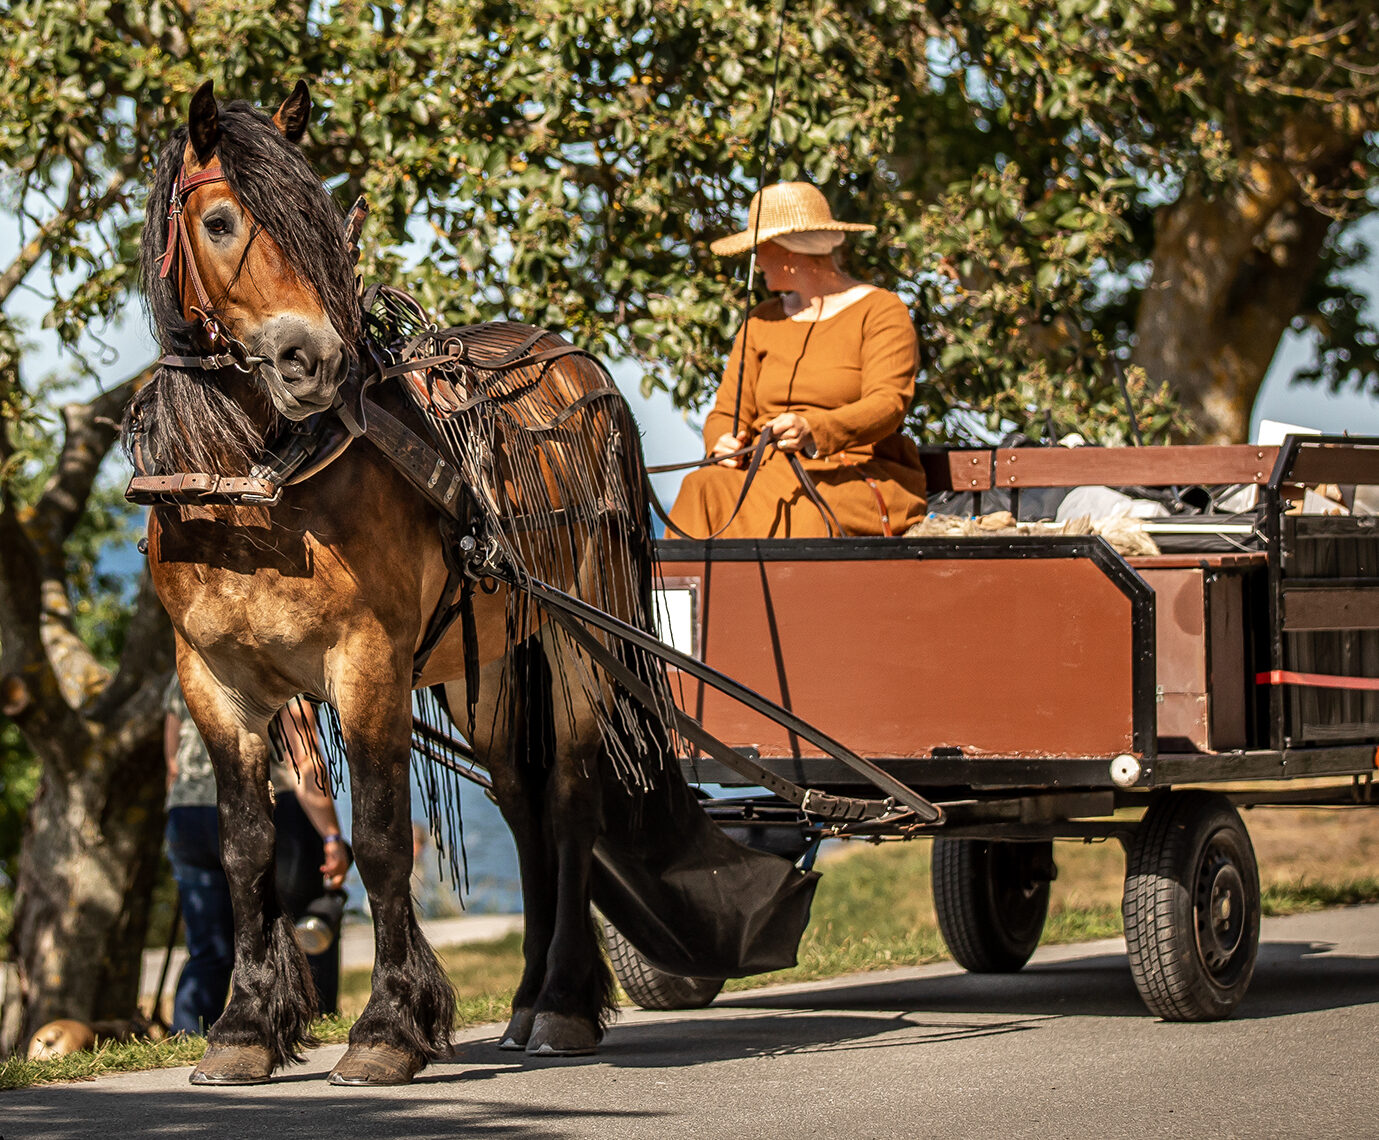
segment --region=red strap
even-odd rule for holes
[[[1256,684],[1280,685],[1295,685],[1309,687],[1369,691],[1379,691],[1379,678],[1372,678],[1295,672],[1284,670],[1273,670],[1256,673]]]
[[[873,493],[879,509],[884,537],[895,537],[890,521],[887,505],[876,480],[864,476],[864,480]]]

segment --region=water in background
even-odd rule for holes
[[[443,917],[462,913],[459,902],[463,894],[463,914],[518,913],[522,910],[517,856],[513,838],[496,805],[489,798],[481,787],[463,780],[460,784],[464,852],[468,871],[468,889],[451,881],[447,860],[440,860],[426,821],[426,812],[414,779],[412,785],[412,812],[415,830],[425,843],[417,855],[413,878],[413,893],[420,917]]]

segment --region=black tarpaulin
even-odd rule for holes
[[[741,977],[794,966],[819,875],[800,871],[788,859],[746,847],[724,835],[676,773],[665,778],[655,791],[630,803],[626,789],[616,788],[605,808],[605,835],[596,843],[592,888],[594,902],[621,934],[656,968],[681,976],[713,978]]]

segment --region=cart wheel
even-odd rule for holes
[[[935,838],[931,866],[934,902],[941,935],[955,960],[968,971],[978,973],[1006,973],[1021,970],[1038,945],[1045,924],[1052,878],[1056,875],[1052,854],[1052,841],[1016,842]]]
[[[723,987],[724,979],[690,978],[663,971],[650,964],[632,944],[605,918],[600,916],[608,957],[614,974],[628,996],[640,1008],[650,1010],[678,1010],[702,1008],[711,1003]]]
[[[1258,869],[1250,838],[1235,808],[1219,794],[1194,790],[1166,794],[1152,801],[1129,852],[1123,907],[1125,933],[1134,983],[1150,1012],[1168,1021],[1201,1021],[1223,1019],[1232,1013],[1248,989],[1257,956],[1261,911]]]

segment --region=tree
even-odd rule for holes
[[[1379,27],[1366,0],[1314,3],[1309,0],[978,0],[964,5],[930,2],[920,20],[927,34],[923,53],[906,58],[912,80],[896,148],[914,269],[930,271],[931,341],[938,346],[931,412],[976,395],[994,409],[1057,407],[1081,387],[1093,404],[1112,356],[1135,361],[1153,391],[1166,387],[1187,415],[1181,429],[1211,440],[1243,440],[1255,395],[1284,330],[1312,325],[1324,334],[1318,377],[1335,384],[1379,379],[1376,329],[1359,318],[1363,299],[1337,282],[1333,272],[1363,253],[1346,234],[1379,183]],[[1171,428],[1160,401],[1155,425]]]
[[[144,366],[95,394],[81,339],[130,307],[143,186],[156,154],[202,78],[214,78],[220,95],[276,103],[298,77],[309,79],[319,107],[306,145],[344,205],[363,192],[374,210],[365,237],[364,277],[406,285],[443,321],[511,317],[561,328],[585,344],[646,361],[647,379],[689,406],[710,394],[742,307],[741,266],[710,257],[707,240],[740,226],[754,185],[776,54],[778,7],[716,0],[471,0],[13,0],[0,14],[0,161],[10,209],[25,223],[25,244],[0,274],[0,311],[23,289],[47,296],[48,323],[69,347],[65,396],[39,383],[12,316],[0,328],[0,705],[42,764],[20,864],[13,951],[26,980],[24,1021],[126,1012],[132,1003],[160,816],[159,699],[169,668],[168,629],[145,583],[132,600],[112,658],[98,651],[82,621],[81,535],[103,500],[93,496],[125,402],[148,374]],[[1374,33],[1363,0],[976,0],[958,7],[939,0],[797,0],[786,8],[769,177],[820,181],[843,217],[877,220],[882,232],[854,248],[858,272],[896,285],[915,308],[925,356],[914,422],[929,436],[962,428],[954,409],[1039,432],[1046,423],[1112,440],[1126,431],[1115,366],[1134,362],[1126,382],[1152,437],[1187,429],[1178,399],[1207,435],[1239,435],[1239,412],[1287,322],[1328,322],[1327,378],[1375,375],[1374,335],[1328,273],[1346,251],[1345,227],[1374,183]]]

